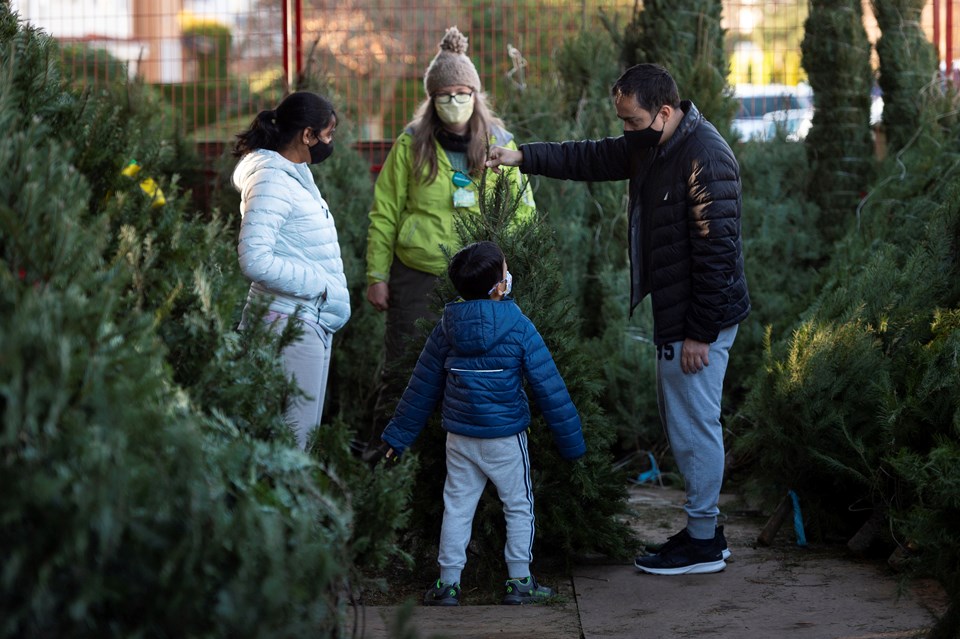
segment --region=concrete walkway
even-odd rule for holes
[[[793,530],[785,526],[771,547],[753,547],[764,520],[740,514],[722,504],[726,536],[733,555],[724,572],[709,575],[657,576],[638,573],[631,564],[601,564],[576,566],[570,582],[557,585],[564,602],[552,605],[518,607],[470,605],[450,609],[414,606],[408,626],[423,639],[438,637],[481,639],[580,639],[657,639],[698,637],[717,639],[896,639],[919,638],[945,608],[945,597],[936,585],[925,581],[900,587],[897,576],[881,564],[850,560],[840,548],[801,548],[795,545]],[[641,539],[659,543],[683,526],[682,491],[657,487],[632,487],[629,495],[638,515],[633,523]],[[393,630],[400,607],[366,607],[357,636],[386,639],[399,636]]]

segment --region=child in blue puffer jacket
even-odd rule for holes
[[[459,606],[461,573],[464,567],[475,511],[488,479],[493,482],[503,503],[507,532],[504,554],[509,574],[502,604],[534,603],[555,595],[552,589],[539,585],[529,571],[534,535],[533,497],[527,439],[531,411],[521,382],[526,378],[563,458],[576,460],[587,452],[579,417],[552,357],[538,331],[510,297],[512,281],[504,255],[496,243],[485,241],[466,246],[451,259],[447,273],[462,299],[446,305],[441,320],[430,335],[392,420],[383,432],[387,458],[398,456],[414,442],[442,398],[442,427],[447,431],[446,450],[447,475],[444,487],[444,510],[439,551],[440,579],[424,594],[425,605]]]

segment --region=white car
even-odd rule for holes
[[[763,130],[757,137],[764,140],[775,138],[778,127],[783,129],[787,140],[799,141],[804,139],[812,126],[813,108],[790,109],[768,112],[763,117]]]
[[[766,115],[776,112],[786,112],[787,115],[781,116],[784,120],[797,117],[797,112],[809,110],[812,118],[813,98],[811,88],[805,82],[795,86],[780,84],[759,85],[743,84],[734,86],[734,96],[738,103],[739,109],[732,122],[732,128],[741,140],[748,140],[753,138],[768,139],[771,119],[776,121],[777,115],[765,120]]]

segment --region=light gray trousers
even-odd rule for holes
[[[657,373],[658,404],[662,421],[676,462],[685,482],[686,496],[687,530],[690,536],[699,539],[710,539],[714,537],[718,512],[718,504],[724,469],[724,449],[722,427],[720,422],[723,382],[729,358],[729,351],[735,339],[738,327],[734,326],[721,331],[716,341],[709,346],[709,365],[696,374],[683,374],[680,364],[682,341],[658,346]]]
[[[446,457],[447,475],[444,487],[444,510],[438,559],[441,581],[450,584],[459,583],[466,560],[466,550],[471,537],[473,519],[479,501],[488,479],[496,486],[502,504],[506,522],[506,540],[504,554],[509,578],[523,578],[530,574],[535,523],[527,435],[525,431],[512,436],[490,439],[475,438],[449,433],[446,440]]]
[[[282,362],[285,373],[294,379],[305,395],[298,397],[288,406],[285,417],[293,431],[299,448],[305,450],[311,433],[320,424],[328,380],[332,346],[332,335],[314,323],[307,321],[300,321],[302,333],[297,340],[286,347],[282,353]],[[282,314],[268,313],[265,319],[271,322],[271,329],[278,333],[282,332],[289,318]]]

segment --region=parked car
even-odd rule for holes
[[[793,141],[799,141],[804,139],[812,126],[813,108],[790,109],[774,111],[764,114],[762,131],[758,133],[758,137],[765,140],[774,138],[778,128],[783,130],[787,139]]]
[[[781,117],[785,120],[798,117],[800,111],[809,110],[812,118],[813,101],[811,88],[805,82],[795,86],[780,84],[759,85],[743,84],[734,86],[734,96],[740,106],[732,124],[733,130],[742,141],[754,138],[768,139],[770,130],[770,121],[776,121],[778,116],[773,116],[765,122],[764,116],[776,112],[787,112]],[[798,121],[797,130],[801,128]]]

